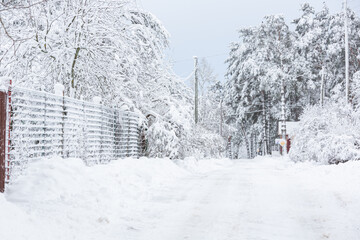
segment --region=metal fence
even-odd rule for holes
[[[31,161],[38,158],[56,155],[66,158],[81,158],[89,165],[107,162],[116,159],[126,157],[138,157],[142,154],[143,142],[143,128],[144,120],[141,115],[132,112],[106,107],[101,105],[43,92],[16,87],[8,91],[8,96],[7,139],[5,174],[6,182],[9,182],[10,178],[20,173],[23,168]]]

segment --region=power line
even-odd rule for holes
[[[180,79],[184,82],[188,81],[193,75],[195,72],[195,68],[187,77],[183,78],[180,77]]]

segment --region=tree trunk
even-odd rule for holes
[[[267,135],[267,121],[266,117],[267,113],[266,108],[266,95],[264,90],[261,91],[262,95],[262,100],[263,98],[262,105],[263,110],[262,112],[262,116],[263,134],[263,155],[267,155],[267,148],[268,150],[267,142],[268,144]]]
[[[77,47],[76,50],[72,65],[71,72],[71,89],[70,94],[71,92],[74,96],[70,96],[72,97],[76,96],[75,95],[76,82],[75,81],[75,68],[77,59],[79,55],[80,49],[80,47]]]
[[[257,155],[257,142],[258,144],[257,139],[257,135],[255,131],[254,136],[254,154],[255,152],[254,157],[258,156]]]
[[[266,108],[267,117],[266,115],[267,125],[267,137],[266,135],[267,143],[267,154],[271,154],[271,147],[270,149],[271,143],[270,145],[271,140],[270,135],[271,123],[270,119],[271,121],[270,114],[270,102],[268,98],[266,98],[266,104],[267,102],[266,106],[267,110]],[[271,94],[267,94],[268,97]]]
[[[248,159],[251,159],[251,156],[249,143],[247,135],[244,135],[244,138],[246,146]]]
[[[322,66],[321,83],[320,98],[320,103],[322,107],[324,103],[325,83],[325,68],[326,67]]]
[[[254,136],[252,132],[250,142],[250,149],[251,153],[250,151],[250,157],[251,159],[254,158],[254,140],[253,142]]]

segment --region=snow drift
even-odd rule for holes
[[[177,180],[193,174],[201,174],[228,166],[230,164],[228,160],[219,160],[211,159],[207,160],[189,159],[181,160],[187,170],[168,158],[143,158],[137,159],[129,158],[111,162],[105,165],[95,165],[91,167],[86,166],[81,159],[64,159],[56,157],[34,162],[28,166],[23,175],[18,177],[7,189],[5,194],[0,194],[0,226],[7,226],[5,231],[0,227],[0,239],[20,240],[25,239],[32,240],[67,239],[119,239],[119,237],[127,236],[144,226],[143,219],[151,205],[149,201],[156,192],[166,191]]]
[[[118,239],[113,236],[121,236],[122,232],[127,230],[130,226],[134,228],[141,223],[136,216],[137,212],[145,211],[143,204],[150,197],[153,190],[169,185],[177,178],[186,176],[188,173],[168,159],[150,159],[146,158],[134,159],[130,158],[112,162],[106,165],[96,165],[88,168],[80,159],[70,159],[53,158],[44,159],[29,165],[23,176],[19,177],[7,190],[5,195],[0,194],[0,226],[6,226],[6,231],[0,230],[0,239],[11,239],[15,240],[28,239]]]

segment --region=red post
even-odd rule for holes
[[[12,101],[12,81],[10,78],[9,83],[9,85],[7,94],[8,104],[8,112],[7,119],[8,127],[7,125],[8,131],[8,136],[7,134],[8,139],[7,150],[7,156],[8,156],[7,160],[5,164],[6,165],[5,174],[5,183],[8,182],[10,182],[10,163],[9,158],[10,160],[11,142],[11,115],[12,105],[11,107]]]
[[[7,123],[6,125],[7,114],[7,110],[6,112],[7,106],[7,93],[4,91],[0,90],[0,192],[4,192],[5,190],[5,178],[6,174],[5,173],[6,169],[5,165],[6,157],[6,129]]]

